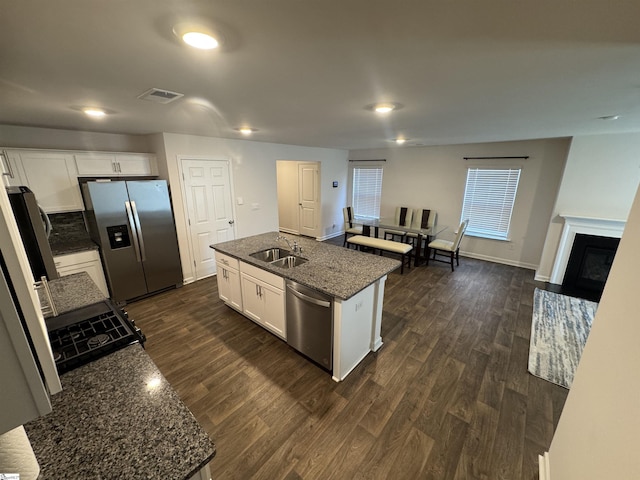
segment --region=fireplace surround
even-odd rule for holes
[[[625,220],[606,219],[566,215],[560,215],[565,221],[549,283],[557,285],[563,285],[567,271],[571,254],[577,234],[583,237],[602,237],[609,238],[609,242],[613,241],[616,248],[624,230]],[[607,255],[597,245],[595,250],[591,249],[591,259],[584,260],[593,268],[602,268],[602,264],[607,264]],[[593,272],[589,275],[597,277],[602,274],[597,274]],[[611,242],[604,248],[611,250]],[[569,269],[570,276],[575,275],[574,271]]]

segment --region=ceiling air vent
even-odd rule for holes
[[[166,104],[171,102],[184,96],[184,94],[156,88],[151,88],[151,89],[141,94],[137,98],[144,100],[152,101],[156,103]]]

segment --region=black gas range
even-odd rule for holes
[[[46,320],[47,328],[55,362],[59,373],[64,373],[129,345],[136,343],[144,344],[146,338],[132,320],[128,319],[128,315],[109,300],[104,301],[63,314]]]

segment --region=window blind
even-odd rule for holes
[[[353,175],[353,196],[352,203],[354,215],[369,218],[379,218],[380,214],[380,207],[382,183],[383,168],[379,167],[360,167],[354,168]]]
[[[469,219],[469,223],[466,231],[467,235],[503,240],[507,240],[521,169],[517,168],[504,169],[468,168],[461,220]]]

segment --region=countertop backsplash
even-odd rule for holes
[[[49,218],[52,225],[52,231],[48,241],[54,255],[61,255],[86,250],[97,249],[98,247],[95,243],[91,241],[89,234],[85,226],[84,216],[82,211],[73,212],[49,214]]]
[[[88,237],[88,233],[85,226],[83,211],[75,211],[77,212],[72,212],[49,214],[49,218],[52,226],[52,230],[50,238],[50,242],[59,242],[71,238],[75,238],[84,236]]]

